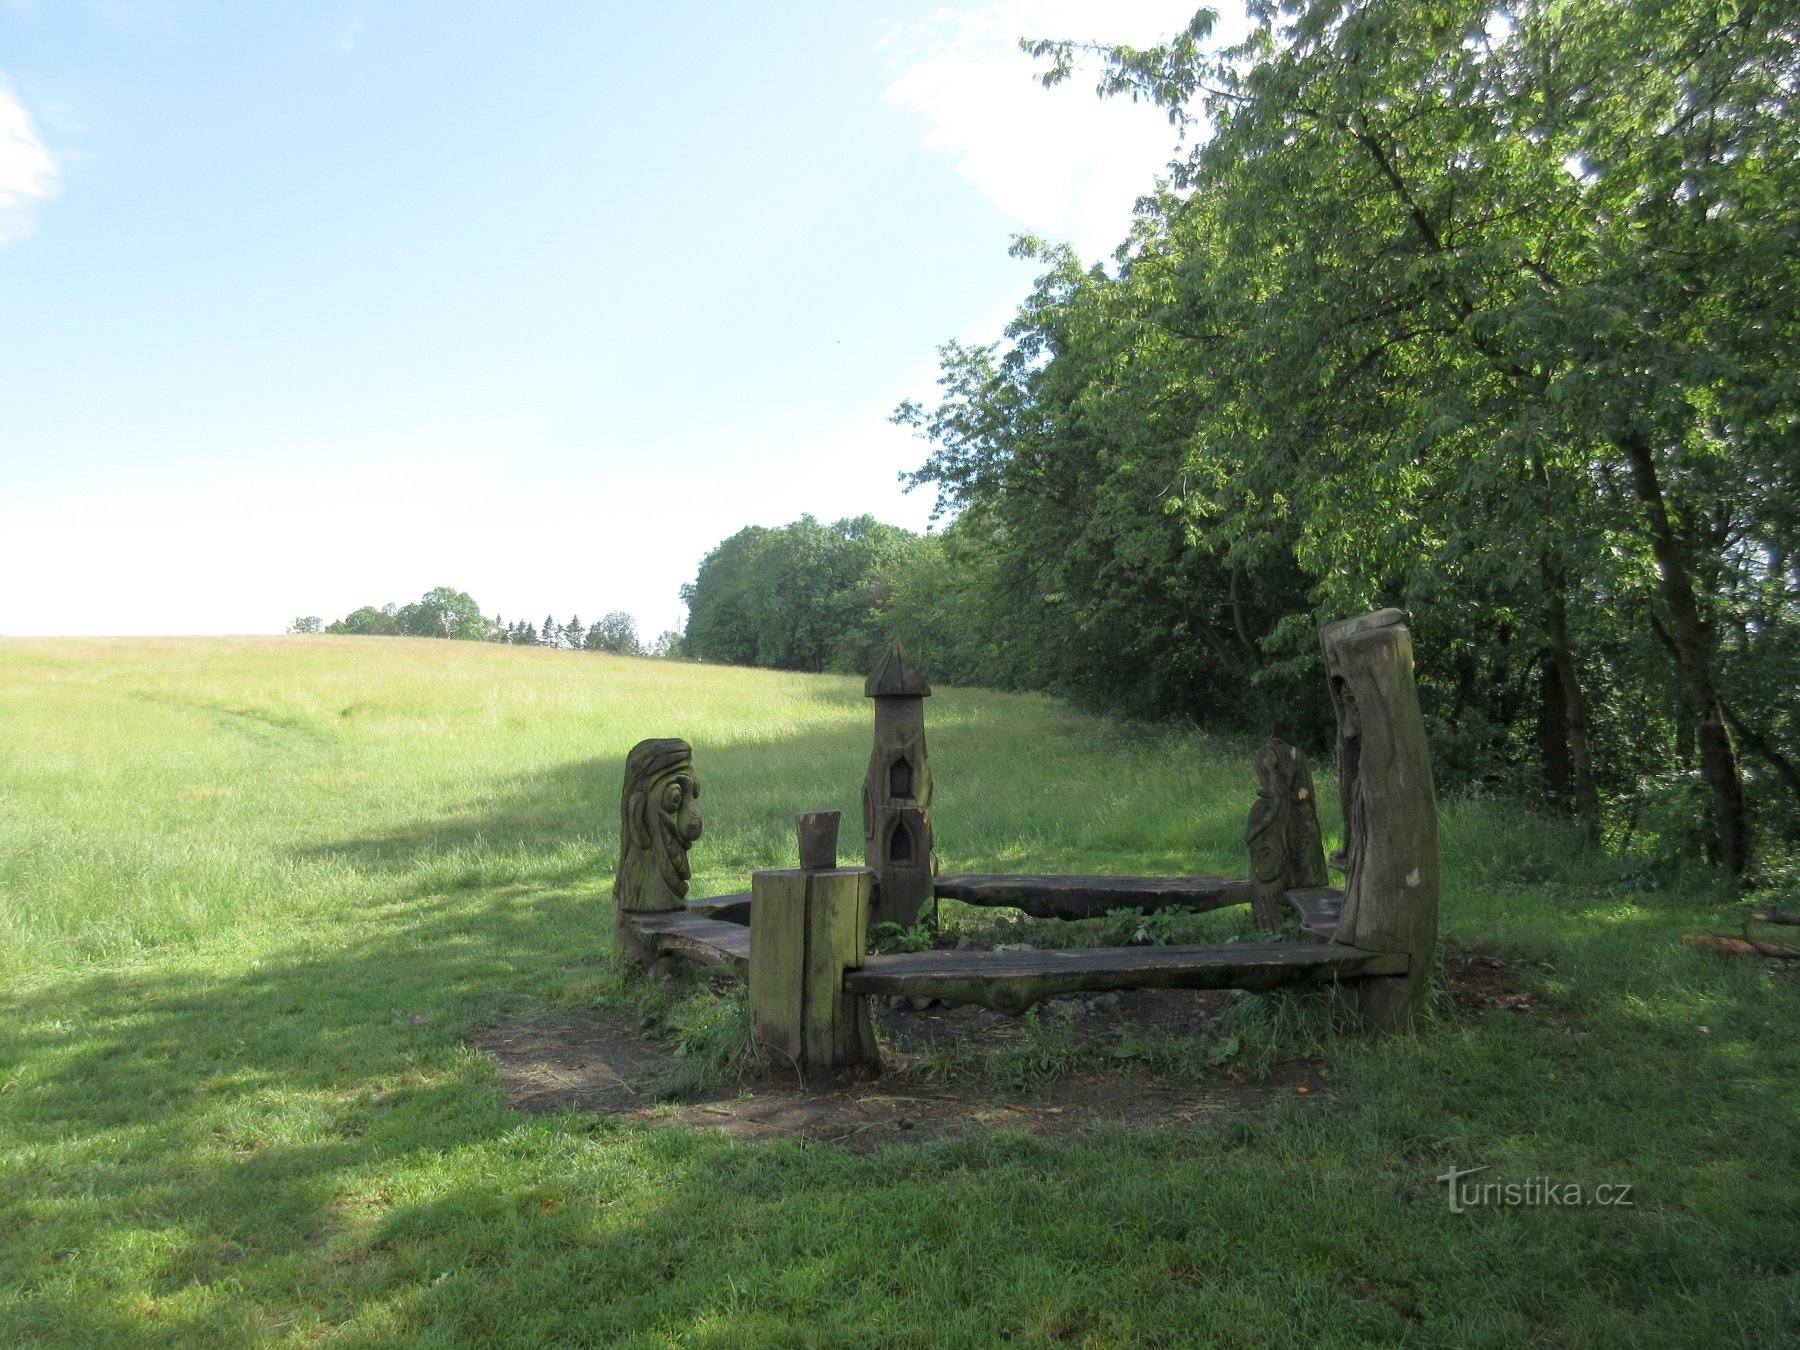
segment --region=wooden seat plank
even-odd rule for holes
[[[1016,1013],[1045,998],[1061,994],[1145,988],[1238,988],[1262,992],[1283,985],[1406,973],[1410,959],[1404,954],[1370,952],[1334,943],[1282,943],[1042,950],[1019,952],[963,951],[868,956],[862,968],[845,972],[844,989],[858,994],[933,997]]]
[[[1318,941],[1333,941],[1339,923],[1344,899],[1344,890],[1334,887],[1322,886],[1289,889],[1285,893],[1285,902],[1299,919],[1303,930]]]
[[[1146,912],[1177,906],[1204,911],[1252,902],[1256,887],[1248,879],[1208,877],[1055,876],[988,874],[941,875],[934,881],[934,894],[941,899],[954,899],[976,906],[1017,908],[1035,917],[1069,920],[1102,917],[1115,908]]]
[[[688,913],[700,917],[719,920],[729,923],[747,926],[750,921],[751,894],[744,892],[686,902],[685,908]]]
[[[702,917],[680,910],[659,912],[635,912],[626,914],[622,920],[639,935],[646,947],[660,955],[669,955],[713,966],[735,970],[747,976],[749,964],[750,929],[740,924]]]

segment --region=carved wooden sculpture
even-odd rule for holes
[[[1326,886],[1328,879],[1311,774],[1304,756],[1294,747],[1272,740],[1257,752],[1254,763],[1259,789],[1247,822],[1245,834],[1252,883],[1256,889],[1253,910],[1258,929],[1271,932],[1280,928],[1286,912],[1285,895],[1289,889]]]
[[[932,897],[935,866],[929,810],[932,785],[924,737],[923,698],[930,695],[930,687],[897,643],[891,644],[865,682],[865,694],[876,703],[874,745],[862,793],[866,864],[877,876],[872,921],[914,927],[925,902]]]
[[[697,801],[700,791],[689,744],[678,738],[643,740],[629,751],[621,793],[621,833],[619,865],[614,888],[614,947],[648,962],[656,958],[622,919],[629,912],[660,912],[683,909],[690,873],[687,851],[703,832]]]
[[[1320,638],[1338,726],[1337,757],[1346,841],[1340,862],[1346,875],[1345,898],[1335,940],[1367,951],[1409,954],[1410,964],[1406,975],[1371,979],[1346,986],[1347,994],[1369,1025],[1379,1030],[1404,1031],[1422,995],[1436,938],[1439,880],[1437,818],[1429,753],[1414,681],[1410,634],[1399,611],[1390,609],[1327,625]]]

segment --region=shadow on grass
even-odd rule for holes
[[[794,1144],[746,1146],[691,1132],[643,1131],[577,1115],[523,1120],[502,1107],[490,1062],[464,1048],[473,1031],[589,982],[608,951],[605,893],[621,763],[599,758],[518,778],[461,814],[314,850],[392,882],[378,905],[313,923],[256,952],[183,953],[6,997],[0,1022],[0,1102],[9,1123],[0,1204],[0,1339],[30,1343],[243,1342],[348,1329],[355,1337],[610,1343],[632,1334],[741,1343],[745,1337],[986,1342],[1008,1337],[1143,1341],[1216,1315],[1244,1342],[1355,1337],[1621,1340],[1674,1318],[1713,1319],[1742,1337],[1772,1330],[1800,1247],[1785,1190],[1796,1168],[1768,1148],[1791,1131],[1796,1077],[1791,991],[1652,949],[1629,978],[1616,933],[1560,920],[1568,959],[1591,955],[1588,1040],[1501,1014],[1363,1053],[1362,1109],[1272,1120],[1225,1139],[1206,1132],[1061,1147],[1001,1136],[865,1158]],[[860,735],[821,734],[768,745],[697,749],[710,837],[751,854],[787,837],[792,812],[854,799],[867,750]],[[1431,1178],[1448,1166],[1493,1165],[1500,1176],[1532,1175],[1546,1154],[1590,1180],[1637,1180],[1646,1216],[1509,1214],[1506,1223],[1465,1222],[1441,1208]],[[481,851],[543,857],[509,881],[481,872]],[[1680,975],[1643,1023],[1644,980]],[[433,870],[449,854],[472,880]]]
[[[448,857],[465,860],[485,854],[566,860],[572,849],[616,860],[623,756],[607,756],[569,762],[505,780],[449,815],[421,820],[402,830],[330,841],[300,851],[301,858],[342,860],[360,869],[390,874],[415,872],[424,864]],[[698,868],[714,866],[721,842],[739,842],[747,836],[789,839],[797,812],[837,807],[847,812],[841,845],[852,845],[869,740],[860,727],[807,733],[767,744],[694,745],[705,831],[692,858]],[[570,880],[568,866],[530,874],[534,881]]]
[[[597,758],[514,778],[464,811],[385,835],[348,838],[306,850],[308,860],[337,859],[371,878],[373,899],[357,911],[306,923],[277,946],[165,954],[153,963],[63,980],[0,1002],[0,1101],[9,1120],[0,1220],[11,1236],[0,1259],[0,1339],[91,1344],[137,1341],[149,1332],[229,1341],[337,1323],[384,1300],[412,1301],[440,1285],[444,1268],[415,1269],[410,1253],[450,1246],[449,1269],[462,1269],[518,1217],[453,1223],[454,1234],[395,1218],[439,1205],[428,1197],[507,1174],[535,1152],[586,1143],[589,1122],[524,1121],[501,1106],[490,1061],[464,1048],[473,1031],[590,983],[611,954],[606,899],[616,847],[621,759]],[[709,834],[739,840],[785,839],[793,812],[818,805],[818,784],[855,794],[868,749],[862,736],[817,734],[778,744],[698,749],[704,807],[724,797],[740,819]],[[658,1213],[669,1197],[642,1180],[625,1186]],[[678,1185],[670,1164],[648,1163],[658,1188]],[[627,1151],[666,1152],[668,1143],[633,1137]],[[715,1154],[728,1146],[699,1139],[675,1149]]]

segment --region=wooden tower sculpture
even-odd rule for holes
[[[876,873],[876,888],[870,922],[913,927],[932,892],[936,869],[929,812],[932,783],[924,738],[923,699],[931,694],[930,687],[897,642],[889,646],[865,682],[865,695],[875,700],[874,746],[862,793],[866,865]]]

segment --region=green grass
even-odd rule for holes
[[[703,1057],[733,1054],[733,1009],[712,1015],[702,993],[640,994],[606,964],[622,757],[639,737],[679,733],[695,743],[707,828],[694,854],[696,896],[742,889],[751,868],[794,864],[793,812],[836,807],[855,821],[871,713],[856,681],[449,643],[293,639],[0,641],[0,1342],[53,1344],[472,1343],[1152,1344],[1333,1342],[1597,1345],[1777,1343],[1800,1324],[1799,982],[1684,949],[1681,933],[1735,925],[1733,902],[1701,876],[1671,885],[1580,850],[1557,828],[1494,803],[1446,804],[1444,934],[1521,962],[1539,1014],[1445,1012],[1410,1041],[1327,1041],[1327,1105],[1282,1104],[1222,1128],[1098,1133],[1070,1146],[989,1132],[872,1154],[504,1110],[491,1061],[464,1048],[473,1031],[511,1014],[613,991],[666,1004],[671,1027]],[[1241,826],[1254,788],[1244,746],[1090,720],[1045,699],[943,689],[926,705],[944,869],[1241,873]],[[1631,1184],[1632,1208],[1492,1208],[1451,1215],[1438,1174],[1485,1164],[1484,1180]],[[998,1080],[1054,1079],[1068,1046],[1045,1029]],[[1293,1008],[1244,1005],[1243,1035],[1269,1034]],[[1204,1072],[1165,1046],[1145,1045],[1143,1063]]]

